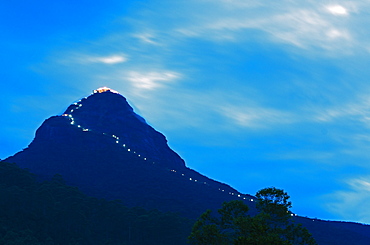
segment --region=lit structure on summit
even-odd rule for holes
[[[115,90],[111,89],[107,87],[103,87],[99,88],[93,91],[93,93],[101,93],[109,91],[110,92],[119,94],[119,92]]]

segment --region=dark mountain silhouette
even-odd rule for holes
[[[136,114],[123,96],[111,90],[102,89],[89,96],[69,106],[62,116],[55,116],[46,120],[36,132],[36,136],[28,148],[5,160],[16,164],[23,168],[27,168],[42,178],[50,178],[55,174],[61,174],[68,184],[76,186],[86,193],[93,196],[110,199],[121,199],[127,206],[137,206],[164,211],[178,212],[185,216],[195,218],[209,208],[218,209],[224,200],[241,199],[252,203],[253,197],[249,195],[244,195],[227,185],[208,178],[186,167],[182,158],[168,147],[166,138],[146,123],[144,119]]]
[[[208,178],[193,170],[186,167],[185,163],[181,157],[168,147],[166,138],[147,124],[143,118],[136,114],[123,96],[114,91],[107,88],[97,89],[91,95],[69,106],[63,115],[51,117],[44,122],[37,131],[35,138],[26,149],[5,160],[7,162],[14,163],[23,168],[27,168],[42,179],[50,179],[56,174],[61,174],[68,184],[76,186],[85,193],[92,196],[109,199],[120,199],[124,204],[132,207],[136,206],[163,211],[177,212],[186,217],[196,218],[207,209],[218,209],[224,201],[237,199],[244,200],[251,209],[251,213],[255,212],[253,196],[241,193],[227,185]],[[370,226],[343,222],[332,222],[315,220],[299,217],[295,218],[305,225],[313,234],[319,244],[370,244]]]

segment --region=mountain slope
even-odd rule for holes
[[[169,148],[165,137],[150,126],[141,117],[134,113],[124,97],[110,90],[104,90],[96,90],[94,94],[73,104],[60,116],[55,116],[46,120],[37,131],[35,138],[28,148],[7,159],[6,162],[13,162],[23,168],[28,168],[32,172],[45,178],[49,178],[57,173],[61,174],[69,184],[77,186],[86,193],[94,196],[111,199],[122,199],[125,204],[132,206],[139,206],[147,208],[155,208],[162,211],[174,211],[193,218],[197,217],[208,208],[219,208],[223,201],[241,199],[252,203],[253,197],[249,195],[244,195],[229,186],[210,179],[186,167],[184,161],[173,151]]]

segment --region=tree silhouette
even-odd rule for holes
[[[292,214],[289,210],[291,204],[289,195],[284,191],[273,187],[259,190],[256,195],[256,207],[259,212],[256,216],[251,216],[247,214],[249,207],[242,201],[236,200],[223,203],[222,207],[218,211],[218,215],[212,216],[210,209],[202,214],[193,226],[192,232],[188,239],[191,244],[200,245],[264,245],[268,244],[281,245],[312,245],[316,244],[308,230],[299,224],[295,224],[292,218]]]

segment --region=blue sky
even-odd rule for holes
[[[85,1],[1,1],[0,6],[0,38],[2,95],[0,99],[1,119],[0,158],[5,158],[26,147],[33,139],[35,131],[46,118],[63,112],[69,104],[85,96],[98,87],[107,86],[119,91],[152,126],[167,136],[171,147],[184,158],[188,166],[212,178],[229,184],[242,192],[254,194],[259,189],[270,186],[282,188],[290,194],[293,202],[293,211],[303,216],[370,223],[370,211],[366,204],[370,202],[370,72],[367,66],[370,60],[370,34],[368,13],[370,9],[369,1],[326,1],[310,0],[306,1],[202,0],[173,1],[167,0],[137,1],[100,0]]]

